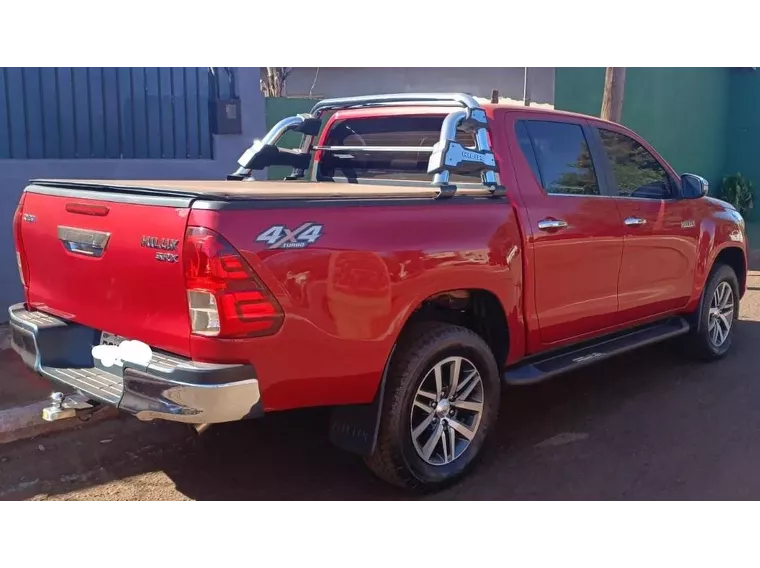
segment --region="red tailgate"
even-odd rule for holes
[[[28,299],[31,306],[103,331],[142,341],[156,347],[189,356],[189,319],[182,260],[182,247],[189,208],[163,205],[92,199],[84,191],[72,197],[26,192],[21,226],[24,254],[28,269]]]

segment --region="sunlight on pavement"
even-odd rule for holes
[[[115,481],[89,486],[83,489],[60,493],[51,495],[43,493],[33,496],[29,500],[39,501],[44,500],[67,501],[71,500],[84,501],[104,500],[113,501],[142,501],[191,500],[177,490],[171,479],[164,472],[152,472],[131,476]],[[86,482],[86,475],[84,478],[66,479],[62,478],[61,482]]]

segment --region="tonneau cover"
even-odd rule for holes
[[[33,186],[60,187],[98,191],[118,190],[137,190],[148,193],[156,193],[181,194],[212,199],[299,199],[322,198],[363,199],[380,198],[433,198],[438,196],[439,192],[435,186],[369,184],[358,184],[334,182],[282,181],[266,181],[144,180],[87,180],[65,179],[31,179],[29,190],[33,191]],[[456,195],[481,196],[492,195],[487,188],[459,187]]]

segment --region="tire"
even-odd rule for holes
[[[498,418],[501,384],[495,359],[489,347],[481,337],[467,328],[438,322],[415,324],[403,334],[388,373],[376,449],[365,462],[378,477],[396,486],[417,491],[434,491],[454,483],[469,471],[480,455],[488,434]],[[450,401],[451,376],[459,368],[455,397]],[[437,383],[446,396],[434,392]],[[436,375],[436,366],[440,371],[440,383]]]
[[[696,359],[707,362],[715,361],[724,357],[730,348],[734,330],[739,311],[739,286],[737,277],[733,269],[729,265],[720,264],[715,266],[710,275],[705,286],[700,304],[691,320],[696,324],[686,339],[686,346],[691,356]],[[730,289],[730,297],[728,301],[733,309],[730,313],[724,308],[728,306],[720,296],[719,288],[724,292]],[[718,317],[716,322],[715,316],[711,316],[711,310],[715,314],[716,300],[721,302],[725,305],[721,310],[723,317]],[[726,333],[724,320],[728,322],[729,327]],[[720,328],[717,333],[712,322]],[[720,336],[725,332],[725,337]]]

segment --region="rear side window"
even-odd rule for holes
[[[577,124],[561,122],[527,120],[518,122],[516,126],[518,139],[522,151],[544,189],[548,194],[600,195],[600,190],[589,148],[582,127]]]
[[[442,123],[445,115],[434,116],[405,116],[350,118],[334,124],[324,142],[324,146],[377,147],[431,147],[439,140]],[[427,172],[430,151],[412,151],[406,150],[374,152],[353,149],[349,150],[324,151],[320,162],[319,173],[322,178],[343,177],[350,179],[376,179],[421,180],[429,181],[431,177]],[[451,182],[480,182],[479,171],[452,171]],[[468,147],[475,147],[474,132],[457,131],[457,141]]]

